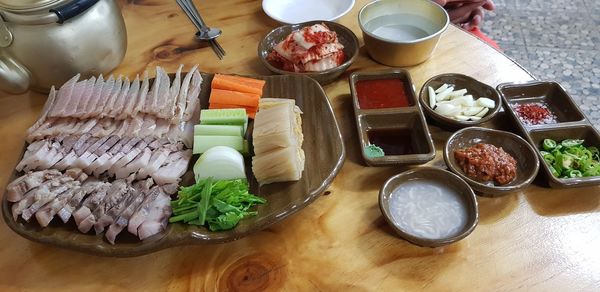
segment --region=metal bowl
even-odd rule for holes
[[[276,74],[289,75],[300,75],[310,77],[316,80],[322,85],[330,83],[339,77],[354,61],[358,55],[359,45],[356,35],[348,28],[338,23],[326,21],[311,21],[302,23],[282,26],[274,29],[265,36],[259,44],[258,49],[258,56],[263,65]],[[276,44],[283,40],[293,31],[298,30],[304,27],[321,23],[327,25],[331,30],[336,32],[339,41],[344,47],[344,52],[346,56],[346,61],[342,64],[334,68],[318,72],[307,72],[301,73],[282,70],[269,63],[266,58]]]
[[[365,5],[359,12],[358,19],[366,47],[371,57],[378,62],[390,66],[410,66],[422,63],[431,57],[441,35],[449,25],[449,17],[447,13],[442,7],[430,0],[379,0]]]
[[[495,117],[500,110],[502,101],[498,92],[492,87],[466,75],[455,73],[447,73],[435,76],[426,81],[421,88],[419,99],[421,106],[428,116],[437,122],[440,126],[452,129],[456,129],[479,125],[488,121]],[[486,97],[495,101],[495,107],[490,109],[479,121],[460,121],[440,114],[431,108],[429,102],[429,95],[427,87],[431,86],[435,90],[444,84],[454,85],[455,90],[462,89],[467,89],[468,94],[472,94],[475,98]]]
[[[478,204],[474,192],[468,184],[458,176],[448,171],[431,167],[419,167],[394,176],[387,180],[381,189],[379,195],[379,207],[384,217],[388,223],[400,237],[416,245],[428,247],[437,247],[445,245],[461,240],[470,234],[475,228],[478,223]],[[421,237],[410,233],[403,229],[394,220],[390,206],[390,199],[393,192],[404,183],[417,180],[425,180],[441,182],[446,187],[454,190],[460,195],[463,206],[466,208],[468,217],[463,228],[457,234],[444,238],[434,239]]]

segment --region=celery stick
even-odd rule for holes
[[[243,136],[244,130],[243,125],[207,125],[201,124],[194,126],[194,135],[217,136]]]
[[[200,154],[213,147],[218,146],[227,146],[232,148],[243,153],[244,149],[244,139],[240,136],[208,136],[200,135],[198,136],[194,136],[193,150],[193,154]]]
[[[201,110],[200,119],[200,124],[213,125],[243,125],[247,123],[248,118],[245,109],[207,109]]]

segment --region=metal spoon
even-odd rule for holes
[[[215,39],[219,36],[220,36],[222,32],[220,29],[216,28],[211,28],[205,27],[205,28],[197,32],[195,35],[198,40],[205,41],[209,41]]]

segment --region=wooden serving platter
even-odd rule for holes
[[[250,170],[251,159],[245,161],[252,192],[267,199],[267,203],[258,207],[258,215],[244,219],[233,229],[228,231],[212,232],[205,228],[181,223],[169,224],[164,233],[146,241],[141,241],[125,231],[117,236],[116,244],[112,245],[104,238],[104,234],[80,233],[72,219],[65,225],[56,218],[45,228],[40,227],[36,221],[13,220],[11,213],[11,203],[4,198],[2,204],[2,212],[4,220],[9,227],[18,234],[33,241],[102,256],[126,257],[137,256],[180,245],[230,242],[243,237],[277,223],[307,206],[320,196],[331,183],[342,167],[346,154],[340,130],[329,101],[322,87],[314,80],[304,76],[282,76],[254,77],[266,80],[263,97],[268,98],[293,98],[303,112],[302,116],[304,139],[303,147],[306,157],[306,165],[301,180],[294,182],[275,183],[262,186],[258,186]],[[200,98],[202,108],[207,108],[213,74],[201,73],[204,80]],[[188,173],[184,175],[181,185],[187,186],[193,184],[193,175],[190,168],[198,157],[194,156],[190,164]],[[14,171],[9,182],[24,174]],[[252,123],[247,132],[251,133]]]

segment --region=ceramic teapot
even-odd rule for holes
[[[85,78],[110,71],[120,64],[125,54],[127,42],[127,36],[123,18],[115,0],[0,0],[0,90],[11,93],[21,93],[31,89],[46,92],[52,85],[59,86],[79,72]]]

